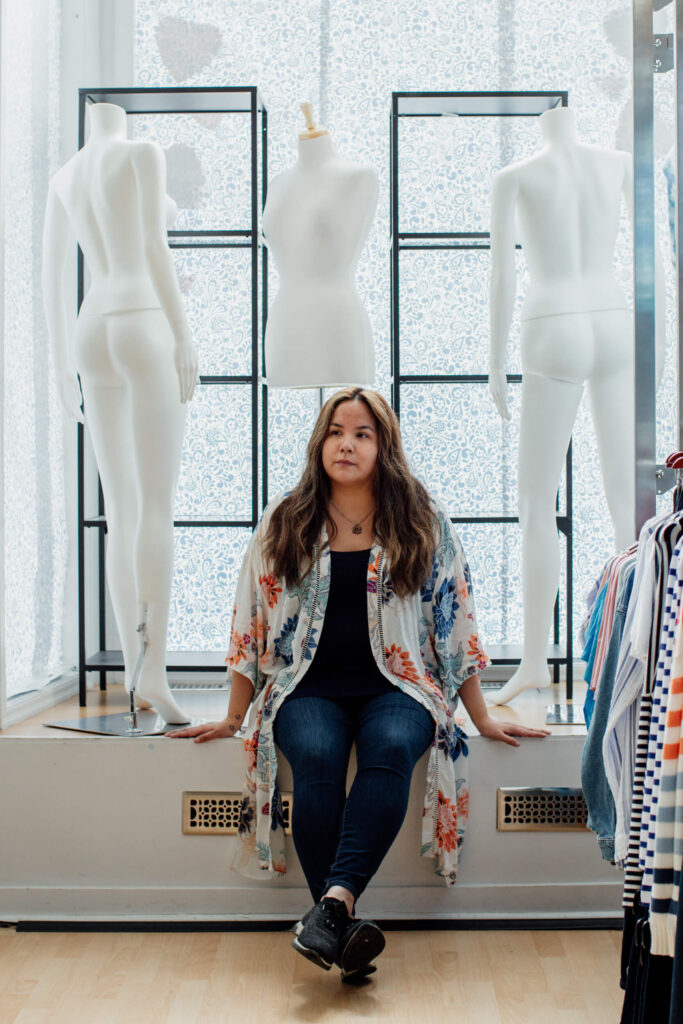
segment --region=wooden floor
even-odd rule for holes
[[[619,1021],[623,994],[618,987],[620,933],[608,931],[479,931],[387,932],[387,948],[378,960],[378,974],[361,989],[342,985],[336,968],[326,974],[291,950],[289,933],[17,933],[12,929],[0,929],[0,1023],[7,1024],[217,1024],[250,1020],[263,1024],[287,1021],[388,1021],[399,1024],[611,1024]]]

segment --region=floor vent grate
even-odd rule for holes
[[[236,835],[238,831],[242,794],[235,792],[217,792],[184,792],[182,802],[182,834],[187,835]],[[285,835],[291,835],[292,794],[281,794]]]
[[[497,789],[497,831],[586,831],[587,810],[582,790],[578,788],[554,787],[510,787]]]

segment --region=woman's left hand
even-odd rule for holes
[[[515,736],[535,738],[544,738],[550,734],[550,730],[542,729],[534,729],[517,723],[501,721],[488,717],[481,722],[476,724],[479,732],[484,737],[518,747],[520,743],[514,738]]]

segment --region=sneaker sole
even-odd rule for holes
[[[299,940],[298,935],[293,940],[291,944],[293,948],[311,962],[325,970],[330,970],[333,963],[328,963],[318,952],[313,949],[305,947]]]
[[[364,923],[353,934],[339,958],[342,971],[342,981],[362,970],[367,969],[373,959],[381,953],[385,947],[386,943],[385,937],[378,927],[369,923]]]
[[[365,982],[369,975],[371,975],[377,971],[377,967],[373,964],[370,964],[363,968],[360,968],[350,973],[346,973],[342,968],[341,975],[341,982],[350,985],[361,984]]]

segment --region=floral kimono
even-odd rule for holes
[[[376,539],[370,553],[367,572],[367,608],[370,643],[379,670],[390,682],[422,704],[435,720],[435,735],[429,756],[420,853],[437,859],[436,873],[453,885],[468,815],[467,738],[454,719],[458,689],[469,676],[482,670],[489,662],[478,640],[470,575],[460,541],[443,509],[434,506],[440,523],[440,536],[430,576],[416,594],[400,600],[394,593],[386,554]],[[248,677],[254,685],[254,702],[244,743],[248,761],[239,832],[242,840],[236,866],[247,873],[270,871],[282,876],[286,870],[282,809],[277,780],[278,761],[272,728],[280,705],[301,681],[312,661],[322,632],[331,579],[330,555],[324,530],[310,571],[300,583],[290,588],[271,573],[263,560],[261,541],[274,507],[282,500],[283,494],[269,505],[249,544],[239,576],[228,657],[229,677],[233,669]]]

